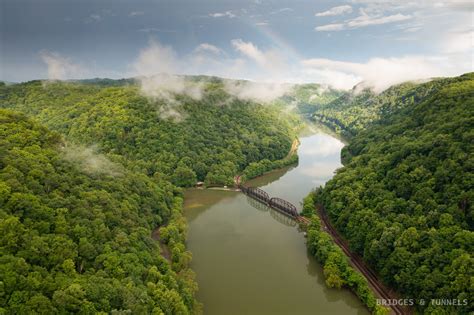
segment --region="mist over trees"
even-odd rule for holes
[[[274,105],[263,106],[250,101],[243,101],[229,95],[223,90],[223,82],[214,78],[191,78],[191,84],[203,85],[203,100],[198,100],[179,94],[173,95],[173,101],[161,99],[151,99],[141,94],[139,87],[125,80],[124,85],[118,86],[106,80],[79,82],[53,82],[45,85],[38,81],[34,81],[2,88],[1,92],[4,96],[0,101],[0,107],[18,110],[33,116],[51,129],[65,135],[66,140],[88,146],[96,146],[99,153],[105,153],[109,159],[137,172],[170,180],[179,186],[191,186],[197,181],[205,181],[210,184],[231,184],[234,175],[251,163],[266,159],[273,161],[284,158],[290,149],[292,141],[296,136],[294,130],[297,120],[280,112]]]
[[[186,78],[190,83],[202,89],[202,98],[197,99],[184,94],[170,94],[171,99],[145,96],[133,80],[96,79],[74,82],[32,82],[0,86],[0,187],[0,311],[16,313],[120,312],[180,314],[199,313],[202,306],[193,298],[198,286],[188,265],[193,256],[185,249],[186,223],[182,216],[182,187],[189,187],[202,180],[208,186],[233,184],[235,175],[251,178],[273,169],[297,162],[297,155],[287,155],[301,123],[295,112],[310,117],[349,140],[349,145],[341,151],[344,165],[324,188],[317,189],[305,202],[305,214],[310,215],[314,203],[324,204],[334,225],[349,242],[350,246],[374,268],[386,284],[410,298],[449,298],[472,301],[473,257],[473,138],[474,78],[472,73],[455,78],[438,79],[425,83],[403,83],[378,94],[359,86],[346,93],[318,85],[303,85],[264,105],[228,95],[223,79],[208,77]],[[307,233],[310,252],[324,265],[327,285],[331,287],[350,287],[371,310],[379,311],[365,281],[348,264],[342,254],[320,229],[316,218]],[[449,309],[426,305],[422,312],[473,311],[470,305]],[[158,240],[153,240],[150,233],[158,227]]]
[[[120,176],[87,173],[76,163],[69,161],[62,156],[61,148],[64,144],[59,134],[49,131],[21,114],[0,109],[1,142],[0,173],[0,282],[1,286],[0,311],[21,314],[42,313],[47,314],[80,312],[84,313],[109,312],[116,310],[129,310],[135,313],[190,313],[199,307],[193,296],[196,289],[193,272],[187,268],[186,250],[173,255],[173,264],[169,264],[161,254],[159,246],[151,238],[151,229],[167,222],[177,224],[180,211],[179,192],[168,182],[157,179],[152,180],[145,175],[126,171]],[[174,241],[184,249],[184,236]],[[184,229],[177,234],[185,235]]]
[[[232,185],[234,176],[248,165],[264,159],[275,161],[287,156],[294,136],[295,120],[274,108],[236,99],[224,93],[219,82],[210,82],[206,88],[204,101],[197,101],[184,95],[174,95],[174,102],[143,97],[133,81],[90,80],[85,82],[32,82],[1,87],[0,96],[0,112],[0,312],[30,314],[35,312],[48,314],[113,312],[181,314],[200,313],[201,305],[193,298],[197,288],[193,272],[187,267],[192,257],[185,246],[187,224],[182,216],[182,187],[192,186],[199,180],[211,185]],[[163,109],[166,105],[176,112],[176,117],[164,116]],[[152,230],[158,227],[159,240],[152,240]]]
[[[340,135],[346,138],[350,138],[359,132],[366,129],[379,120],[383,120],[402,108],[409,107],[426,99],[456,78],[437,78],[425,83],[413,82],[407,82],[395,85],[379,93],[374,92],[370,87],[366,86],[363,82],[357,85],[352,90],[343,93],[330,101],[315,107],[311,113],[311,117],[314,121],[324,124]]]

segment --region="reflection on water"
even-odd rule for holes
[[[271,217],[282,224],[293,227],[297,226],[297,222],[295,220],[280,212],[275,210],[276,209],[271,208],[264,204],[254,199],[247,196],[246,198],[249,205],[250,205],[254,208],[260,211],[267,212],[269,212]]]
[[[332,177],[335,170],[341,167],[340,158],[340,152],[344,145],[340,140],[325,134],[318,134],[306,137],[300,139],[300,146],[298,150],[299,162],[297,167],[288,169],[284,173],[280,175],[278,180],[270,182],[266,182],[260,178],[249,182],[249,186],[259,186],[271,196],[277,196],[291,202],[300,210],[301,206],[300,204],[303,198],[314,188],[322,185]]]
[[[205,314],[339,314],[367,314],[368,312],[354,295],[347,291],[329,289],[325,286],[321,266],[307,253],[304,236],[298,230],[294,221],[280,213],[237,192],[191,189],[185,193],[185,213],[189,223],[188,245],[193,254],[192,268],[196,271],[198,283],[200,288],[197,297],[204,305]],[[312,188],[327,181],[332,175],[334,170],[340,166],[339,152],[343,144],[336,139],[323,134],[318,134],[302,138],[299,153],[300,160],[298,166],[276,171],[248,183],[252,186],[260,186],[272,197],[278,197],[288,200],[300,208],[300,201]]]

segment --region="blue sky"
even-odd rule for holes
[[[187,74],[205,74],[262,81],[295,82],[322,82],[346,89],[362,79],[383,88],[398,81],[444,75],[456,75],[473,70],[473,6],[469,0],[431,1],[354,0],[340,1],[278,1],[256,0],[249,1],[151,0],[147,1],[113,0],[86,1],[66,0],[1,0],[0,54],[0,80],[21,81],[36,79],[62,79],[96,77],[116,78],[165,72]]]

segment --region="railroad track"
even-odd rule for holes
[[[335,242],[343,251],[350,259],[351,264],[363,274],[366,278],[373,289],[374,289],[381,299],[390,300],[395,300],[398,299],[388,292],[384,286],[380,284],[376,275],[370,268],[368,268],[361,258],[361,257],[351,252],[347,244],[340,236],[333,226],[331,224],[323,208],[321,208],[317,211],[321,219],[323,226],[326,230],[331,236]],[[394,314],[411,314],[407,310],[399,305],[388,305]]]

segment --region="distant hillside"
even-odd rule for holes
[[[345,93],[343,91],[334,89],[328,86],[319,84],[296,84],[290,89],[274,103],[293,108],[298,113],[305,116],[313,113],[318,109],[337,99],[337,98]]]
[[[2,86],[15,84],[17,83],[6,81],[0,81],[0,86]]]
[[[425,305],[416,307],[421,311],[432,314],[467,314],[473,311],[474,261],[474,126],[474,72],[456,78],[442,79],[422,84],[405,84],[396,86],[377,96],[365,91],[357,95],[347,94],[345,98],[353,97],[353,103],[345,104],[340,99],[328,105],[327,114],[338,114],[348,122],[341,131],[350,130],[355,132],[344,151],[345,164],[330,181],[316,192],[316,202],[324,205],[332,222],[349,242],[351,248],[365,259],[379,274],[386,284],[398,290],[404,297],[419,299],[458,299],[462,305],[457,307]]]
[[[371,89],[367,88],[362,84],[357,85],[350,91],[344,93],[334,100],[322,106],[315,107],[312,115],[312,119],[327,126],[344,137],[349,138],[361,131],[365,129],[373,123],[382,119],[387,115],[401,108],[419,103],[428,98],[442,87],[454,79],[443,78],[441,79],[434,79],[426,83],[422,83],[408,82],[393,86],[379,94],[374,93]]]
[[[249,101],[243,101],[226,93],[222,87],[222,82],[208,78],[201,87],[202,98],[197,100],[183,94],[167,93],[160,97],[146,97],[140,90],[139,85],[130,80],[95,79],[76,82],[53,82],[45,83],[38,81],[0,87],[0,107],[21,111],[40,121],[48,127],[64,135],[66,139],[87,146],[96,146],[99,151],[129,168],[146,174],[165,178],[180,186],[191,186],[198,180],[216,184],[232,184],[233,176],[251,163],[266,159],[274,161],[285,157],[295,136],[293,128],[296,121],[271,106],[265,106]]]
[[[68,313],[185,314],[200,313],[201,308],[193,296],[197,288],[192,271],[187,267],[192,257],[185,247],[186,223],[182,216],[182,187],[191,186],[204,179],[207,185],[232,185],[234,175],[240,173],[249,165],[281,165],[293,142],[298,121],[273,106],[244,101],[225,93],[221,79],[195,77],[189,86],[180,86],[181,81],[174,81],[181,90],[167,91],[148,96],[138,81],[101,79],[61,82],[34,81],[0,87],[0,314],[64,314]],[[197,87],[201,95],[195,99],[184,89]],[[159,228],[159,241],[152,240],[151,235],[154,228]]]
[[[65,82],[84,84],[100,86],[105,87],[113,87],[129,85],[136,85],[136,80],[132,78],[124,79],[118,79],[98,78],[93,78],[93,79],[71,80]]]

